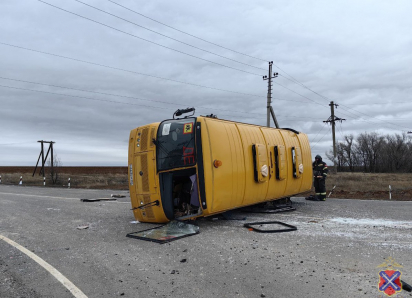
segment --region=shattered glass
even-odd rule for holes
[[[194,235],[199,233],[199,227],[195,225],[190,224],[178,221],[172,221],[167,224],[160,227],[154,228],[139,232],[131,233],[127,235],[128,237],[157,242],[162,243],[169,242],[184,237]]]

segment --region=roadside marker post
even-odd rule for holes
[[[1,174],[0,176],[0,185],[2,183]]]
[[[20,185],[22,185],[22,176],[20,176],[19,186]]]
[[[45,187],[46,183],[46,177],[43,177],[43,184]]]
[[[68,188],[70,188],[70,178],[68,178]]]
[[[391,201],[391,185],[389,185],[389,198]]]

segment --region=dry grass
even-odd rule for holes
[[[351,191],[364,191],[368,192],[373,191],[387,191],[390,184],[393,190],[412,190],[412,173],[343,173],[339,173],[335,174],[331,173],[328,178],[327,182],[329,186],[338,185],[342,190]]]
[[[61,177],[56,185],[52,185],[50,177],[47,175],[48,171],[46,168],[46,186],[67,187],[69,176],[70,178],[71,188],[83,188],[106,189],[112,189],[127,190],[128,186],[127,167],[62,167],[57,169],[60,171],[59,177]],[[34,176],[32,176],[34,167],[0,167],[0,173],[3,184],[11,184],[18,185],[20,177],[21,175],[23,178],[23,185],[34,186],[43,186],[43,177],[39,176],[39,169]]]
[[[389,199],[389,185],[391,185],[392,193],[392,199],[397,200],[412,200],[412,173],[336,173],[338,174],[330,173],[327,180],[327,189],[328,193],[336,184],[336,188],[331,197],[359,198],[366,199],[370,198],[379,199]]]

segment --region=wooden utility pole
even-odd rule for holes
[[[328,120],[322,122],[329,123],[331,123],[332,127],[332,131],[333,147],[333,152],[334,158],[333,162],[334,164],[334,170],[335,174],[337,172],[336,161],[336,149],[335,130],[335,122],[338,121],[343,121],[347,119],[345,119],[339,118],[335,116],[334,110],[335,106],[337,109],[338,105],[339,104],[335,104],[332,100],[329,105],[331,108],[331,115],[328,119]]]
[[[272,78],[276,78],[278,75],[278,73],[273,73],[272,75],[272,67],[273,61],[269,61],[269,69],[268,76],[263,76],[263,80],[268,80],[268,84],[267,103],[267,127],[270,127],[270,117],[271,115],[275,124],[276,128],[279,128],[279,126],[273,109],[271,105],[272,99]]]
[[[42,161],[42,166],[39,175],[43,175],[43,178],[45,175],[45,171],[44,166],[45,168],[45,163],[47,159],[49,152],[51,152],[51,171],[53,174],[53,158],[54,160],[53,151],[53,144],[56,142],[50,141],[44,141],[42,140],[37,142],[41,143],[41,149],[38,160],[37,162],[32,176],[34,176],[41,157]],[[49,145],[48,151],[47,152],[45,156],[44,154],[44,143],[48,143]]]

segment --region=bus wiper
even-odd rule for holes
[[[160,205],[159,200],[157,200],[153,202],[150,202],[146,204],[136,207],[135,207],[129,210],[141,209],[145,209],[143,208],[154,206],[158,206]]]

